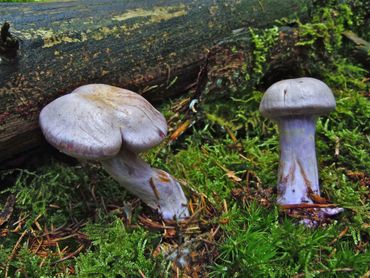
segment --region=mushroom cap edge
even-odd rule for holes
[[[268,118],[276,118],[284,116],[297,115],[320,115],[328,113],[336,108],[336,104],[335,99],[331,90],[325,83],[317,79],[309,77],[301,77],[303,78],[288,79],[279,81],[270,86],[266,91],[261,101],[259,109],[262,115]]]
[[[102,160],[116,155],[123,146],[135,152],[144,151],[160,143],[167,133],[167,124],[163,115],[141,96],[131,91],[104,84],[89,84],[77,88],[72,92],[56,99],[44,107],[40,113],[39,122],[42,130],[48,142],[62,152],[77,158]]]

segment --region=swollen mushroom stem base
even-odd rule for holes
[[[278,175],[278,195],[277,202],[282,205],[313,203],[312,196],[319,196],[320,192],[317,163],[315,147],[315,142],[316,116],[294,116],[285,116],[277,119],[280,137],[280,157]],[[321,218],[334,215],[343,211],[343,208],[321,208],[318,215]],[[303,221],[305,225],[312,226],[316,224],[307,219]]]
[[[315,118],[308,116],[287,116],[278,119],[279,132],[280,136],[280,158],[278,176],[278,204],[289,204],[312,203],[309,194],[320,194],[318,178],[318,173],[315,146]]]
[[[138,197],[150,207],[159,211],[164,219],[169,220],[175,219],[180,220],[189,216],[189,212],[187,208],[187,200],[178,181],[166,172],[158,169],[152,168],[135,153],[124,149],[122,149],[118,155],[112,158],[102,161],[102,164],[104,168],[108,173],[131,193]]]

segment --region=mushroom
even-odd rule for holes
[[[187,200],[178,181],[165,171],[152,168],[138,156],[139,153],[147,150],[160,143],[166,135],[167,131],[166,121],[162,114],[141,96],[131,91],[103,84],[92,84],[78,87],[71,93],[58,98],[43,108],[40,114],[39,121],[42,131],[47,141],[60,151],[78,159],[99,160],[109,174],[130,192],[138,197],[150,207],[159,211],[164,219],[168,220],[174,218],[179,219],[186,218],[189,214],[187,207]]]
[[[318,171],[315,147],[315,130],[316,120],[319,115],[326,114],[335,109],[336,105],[335,99],[329,87],[321,81],[313,78],[305,77],[301,78],[283,80],[276,83],[269,87],[262,98],[259,109],[262,115],[277,122],[280,136],[280,159],[278,173],[278,181],[277,190],[278,194],[277,201],[280,205],[313,204],[313,199],[319,199],[320,193]],[[322,216],[329,215],[333,215],[343,210],[340,208],[324,208],[320,210]]]

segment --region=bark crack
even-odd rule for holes
[[[12,35],[9,31],[11,25],[7,22],[5,22],[1,28],[0,33],[0,54],[4,55],[8,58],[15,57],[19,48],[19,42],[17,38]]]

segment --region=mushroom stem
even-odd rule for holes
[[[153,168],[138,156],[137,154],[126,149],[122,149],[119,154],[112,158],[102,161],[102,164],[105,170],[116,180],[129,191],[133,194],[137,196],[142,200],[150,207],[159,211],[162,215],[164,219],[180,219],[190,216],[187,207],[187,200],[178,181],[165,171]]]
[[[278,177],[278,197],[277,202],[280,204],[291,204],[312,203],[310,196],[312,193],[318,195],[320,194],[315,146],[315,132],[316,116],[285,116],[277,119],[278,123],[280,138],[280,157]]]

